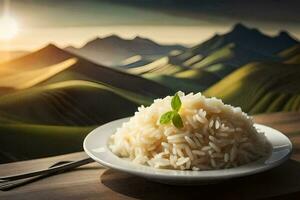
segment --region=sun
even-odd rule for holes
[[[0,40],[9,40],[13,38],[17,35],[18,31],[18,25],[17,23],[12,17],[8,16],[2,16],[4,17],[0,18]]]

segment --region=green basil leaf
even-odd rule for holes
[[[173,125],[177,128],[182,128],[183,126],[183,122],[181,116],[177,113],[175,113],[172,119],[172,121]]]
[[[170,111],[165,113],[160,117],[160,124],[165,124],[169,123],[172,119],[174,115],[174,111]]]
[[[182,105],[180,98],[178,94],[176,93],[173,97],[171,101],[171,105],[172,109],[178,112],[181,107],[181,103]]]

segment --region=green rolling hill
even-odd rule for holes
[[[0,97],[0,141],[0,162],[5,162],[23,159],[45,156],[82,150],[82,145],[78,145],[91,128],[116,119],[133,115],[139,105],[149,105],[154,98],[165,96],[174,92],[171,89],[154,82],[135,75],[129,74],[122,71],[96,64],[81,57],[65,51],[53,45],[48,45],[42,49],[1,65],[0,70],[8,72],[2,75],[0,82],[0,87],[2,95]],[[8,145],[10,136],[20,139],[21,147],[16,150],[14,146]],[[28,151],[19,152],[20,149],[29,149],[33,148],[33,154]],[[45,145],[40,145],[45,143],[49,138],[49,144]],[[28,139],[22,138],[28,136],[34,145]],[[74,145],[70,145],[69,142],[74,142]],[[55,144],[55,138],[58,140]]]
[[[204,90],[204,95],[209,96],[214,96],[222,99],[226,103],[242,107],[242,109],[250,114],[253,114],[282,111],[292,111],[300,109],[300,82],[299,84],[300,69],[299,64],[275,63],[268,62],[270,63],[250,63],[242,67],[229,75],[205,91]]]
[[[239,45],[234,43],[230,43],[213,52],[204,58],[199,62],[196,63],[192,65],[192,68],[197,68],[210,71],[209,70],[209,69],[217,64],[223,65],[223,69],[214,70],[210,70],[223,77],[225,76],[237,68],[247,63],[255,61],[278,61],[282,60],[279,57],[271,55],[265,55]]]
[[[41,86],[37,86],[7,94],[0,97],[0,111],[1,115],[0,120],[0,163],[5,162],[60,154],[82,150],[82,142],[85,135],[95,127],[107,122],[117,119],[133,115],[137,107],[141,104],[147,105],[151,103],[151,99],[131,92],[103,84],[88,81],[76,80],[70,80]]]
[[[52,156],[57,155],[79,151],[82,151],[82,142],[84,138],[95,126],[56,126],[33,124],[27,124],[11,123],[9,124],[0,124],[0,163],[4,163],[29,159]]]
[[[65,125],[72,126],[87,126],[91,125],[102,124],[109,121],[127,116],[132,115],[138,105],[143,104],[148,105],[151,101],[151,99],[127,91],[97,83],[85,81],[74,80],[72,81],[67,81],[51,84],[44,86],[36,87],[23,90],[6,95],[0,97],[0,112],[10,114],[11,118],[6,117],[5,120],[12,120],[25,124]],[[113,110],[106,108],[111,107]]]

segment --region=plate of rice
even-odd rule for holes
[[[186,95],[182,92],[178,92],[173,96],[168,96],[161,99],[157,99],[148,107],[140,106],[134,116],[113,121],[96,128],[85,138],[83,146],[86,153],[97,162],[110,168],[143,177],[151,180],[169,184],[185,185],[213,183],[232,178],[254,174],[265,171],[279,165],[288,159],[292,150],[292,145],[289,139],[279,131],[261,124],[255,124],[250,116],[243,112],[240,108],[225,104],[218,98],[207,98],[200,93]]]

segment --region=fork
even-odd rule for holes
[[[90,158],[86,158],[81,160],[75,161],[61,161],[51,166],[47,169],[40,170],[27,173],[19,174],[11,176],[0,177],[0,190],[5,191],[21,186],[28,184],[41,179],[44,178],[61,173],[65,172],[83,165],[90,164],[88,163],[94,162],[94,160]]]

